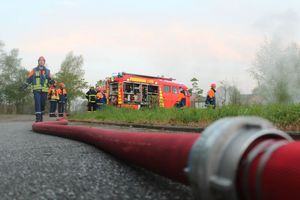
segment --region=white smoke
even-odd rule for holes
[[[300,83],[300,46],[296,43],[298,35],[298,28],[299,18],[296,12],[289,11],[276,15],[270,16],[260,20],[255,25],[263,31],[266,37],[265,41],[257,53],[256,58],[254,63],[253,74],[258,81],[258,92],[263,98],[265,102],[279,102],[283,103],[292,102],[300,102],[300,91],[298,87]]]

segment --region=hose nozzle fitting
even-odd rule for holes
[[[187,170],[190,182],[197,198],[203,200],[213,200],[217,199],[228,200],[237,200],[238,198],[236,186],[236,178],[239,165],[243,155],[251,144],[261,138],[273,138],[281,140],[291,141],[292,139],[289,135],[277,129],[267,120],[257,117],[235,117],[231,118],[224,118],[217,121],[204,130],[201,136],[194,144],[191,150]]]

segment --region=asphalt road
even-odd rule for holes
[[[2,116],[0,119],[0,153],[0,199],[105,199],[128,199],[133,200],[137,199],[156,200],[174,200],[178,199],[183,200],[193,199],[192,193],[190,188],[157,175],[137,167],[129,165],[94,147],[83,143],[53,136],[39,134],[31,131],[33,116],[27,117]]]

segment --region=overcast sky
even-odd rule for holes
[[[255,82],[248,72],[252,65],[255,58],[255,54],[264,39],[278,36],[287,40],[299,41],[298,24],[299,26],[300,1],[251,0],[245,1],[241,0],[211,1],[193,0],[34,0],[23,1],[15,0],[6,1],[2,0],[0,10],[0,40],[6,44],[6,49],[19,48],[22,65],[28,70],[37,65],[37,58],[41,55],[45,56],[49,67],[53,74],[58,72],[61,63],[68,52],[73,51],[75,55],[83,55],[85,61],[84,66],[86,80],[91,84],[114,73],[123,71],[133,73],[152,75],[161,75],[174,78],[178,81],[190,86],[190,79],[194,77],[200,80],[200,87],[207,90],[211,82],[218,83],[223,80],[236,84],[243,93],[249,93],[255,86]]]

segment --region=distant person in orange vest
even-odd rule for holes
[[[185,106],[186,104],[186,98],[184,90],[181,88],[180,87],[178,97],[176,105],[178,108],[181,108]]]
[[[59,99],[58,102],[58,115],[59,117],[63,117],[65,112],[65,107],[67,100],[67,92],[65,88],[65,84],[62,82],[60,82],[58,90]]]
[[[56,112],[57,107],[57,103],[59,99],[58,91],[57,90],[56,85],[56,81],[54,81],[54,82],[50,87],[48,91],[48,98],[50,102],[49,117],[57,117]]]
[[[208,91],[205,103],[206,108],[207,107],[212,107],[214,110],[216,107],[216,99],[215,95],[216,91],[216,84],[214,83],[211,84],[211,89]]]
[[[95,89],[97,90],[96,99],[96,110],[100,110],[102,106],[102,101],[101,103],[103,96],[103,94],[101,90],[100,89],[100,88]]]

